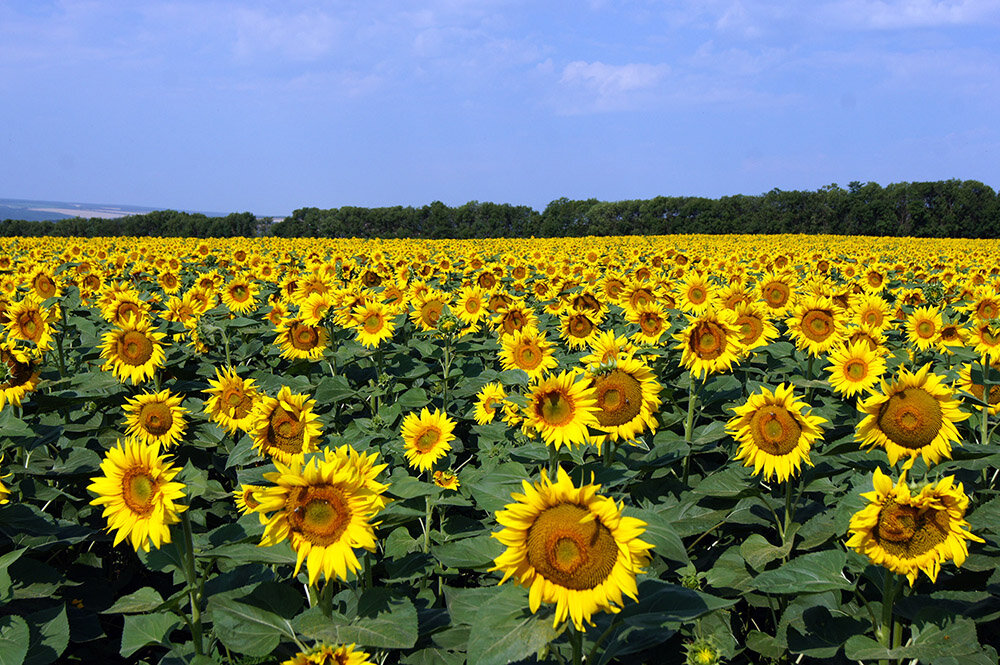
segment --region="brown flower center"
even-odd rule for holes
[[[619,426],[630,422],[640,414],[643,405],[641,383],[632,375],[619,369],[615,369],[611,372],[594,378],[593,384],[599,409],[596,414],[599,424],[604,427]]]
[[[939,401],[921,387],[910,387],[891,396],[887,402],[881,406],[877,419],[881,431],[893,442],[908,449],[916,450],[928,445],[936,438],[943,424],[942,410]]]
[[[556,427],[564,426],[572,422],[576,412],[574,400],[561,389],[552,389],[537,395],[535,402],[534,409],[536,417],[544,424]]]
[[[320,340],[320,335],[317,328],[300,322],[296,322],[292,324],[289,336],[291,346],[298,350],[306,351],[310,351],[319,346]]]
[[[568,589],[577,590],[595,589],[609,577],[618,558],[618,547],[609,529],[598,519],[580,522],[591,513],[586,508],[573,504],[561,504],[547,509],[537,516],[527,533],[526,542],[528,563],[545,579]]]
[[[725,353],[727,345],[727,333],[723,327],[711,321],[704,321],[696,323],[691,333],[689,344],[689,350],[702,360],[715,360]]]
[[[293,455],[303,453],[304,449],[305,425],[295,415],[281,406],[277,406],[270,415],[265,436],[265,441],[267,448],[271,448]]]
[[[802,429],[799,423],[786,408],[776,405],[766,405],[757,409],[751,418],[749,429],[755,445],[760,449],[772,455],[781,456],[788,454],[798,446]]]
[[[149,434],[156,437],[160,437],[169,432],[173,424],[173,414],[169,405],[161,402],[148,402],[141,406],[138,416],[138,422],[141,428]]]
[[[801,331],[807,338],[815,342],[825,342],[836,330],[831,310],[813,309],[808,311],[803,315],[801,323]]]
[[[140,516],[147,516],[153,509],[153,502],[157,489],[157,483],[145,467],[134,467],[127,470],[122,476],[122,499],[131,512]]]
[[[153,341],[144,334],[134,330],[127,330],[118,339],[116,350],[117,358],[123,363],[134,366],[142,366],[152,358],[154,350]]]
[[[928,507],[921,509],[909,505],[901,504],[890,498],[879,512],[878,521],[873,535],[879,546],[892,555],[906,559],[912,559],[932,550],[936,546],[946,540],[949,532],[949,518],[946,510]]]
[[[289,527],[313,545],[323,547],[331,545],[338,542],[350,524],[352,515],[349,500],[342,488],[334,485],[317,485],[294,488],[288,497],[287,506]]]

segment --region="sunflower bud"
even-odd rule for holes
[[[686,645],[686,665],[716,665],[722,662],[723,658],[720,651],[711,638],[700,638]]]

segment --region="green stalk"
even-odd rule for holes
[[[985,446],[988,442],[989,438],[989,411],[990,386],[989,377],[990,365],[987,354],[984,354],[982,359],[983,371],[983,399],[981,433],[981,444]]]
[[[610,467],[613,463],[615,447],[615,443],[609,439],[605,442],[605,446],[602,452],[602,461],[604,467]]]
[[[191,624],[194,647],[196,655],[203,655],[203,635],[201,619],[201,597],[198,590],[200,587],[195,565],[195,557],[191,524],[188,511],[183,511],[181,515],[183,537],[185,576],[187,582],[189,599],[191,611]]]
[[[690,462],[693,452],[692,447],[697,389],[694,376],[689,371],[689,393],[687,417],[685,423],[685,441],[688,446],[688,451],[684,463],[682,483],[686,485],[688,481],[690,468]]]
[[[785,502],[784,523],[782,533],[782,544],[784,545],[786,535],[791,525],[794,512],[794,508],[792,499],[793,487],[792,479],[790,476],[785,482]]]
[[[810,352],[808,355],[806,377],[807,381],[812,381],[815,357]],[[811,399],[813,391],[813,387],[811,385],[806,388],[805,397],[805,401],[808,403]]]
[[[448,399],[448,379],[452,360],[451,355],[451,339],[449,336],[445,342],[442,364],[442,412],[447,413]]]
[[[430,535],[433,512],[433,504],[431,499],[431,495],[425,495],[425,502],[424,534],[423,551],[425,553],[429,553],[430,549]]]
[[[880,645],[888,649],[892,647],[894,642],[893,633],[898,624],[893,622],[893,608],[900,585],[900,576],[887,570],[884,578],[882,608],[882,619],[880,629],[877,636]],[[888,659],[882,659],[880,663],[887,665]]]
[[[559,467],[558,452],[554,445],[547,445],[549,458],[548,471],[551,479],[556,479]]]
[[[573,665],[582,665],[582,648],[583,636],[582,632],[576,629],[575,626],[570,626],[570,641],[572,649],[572,661]]]

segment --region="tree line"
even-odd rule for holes
[[[953,179],[943,181],[894,183],[882,188],[878,183],[851,182],[846,189],[834,184],[812,191],[774,189],[762,195],[738,195],[713,198],[684,196],[618,201],[556,199],[539,212],[530,207],[474,201],[453,208],[438,201],[423,206],[302,208],[275,224],[260,223],[251,213],[234,213],[222,218],[166,210],[112,220],[77,218],[52,222],[28,222],[9,220],[0,223],[0,236],[32,235],[75,236],[153,236],[220,237],[270,235],[281,237],[438,238],[537,237],[627,235],[786,233],[934,237],[1000,238],[1000,199],[994,189],[978,181]]]

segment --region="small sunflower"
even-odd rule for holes
[[[825,368],[830,374],[829,380],[832,388],[838,393],[850,397],[870,389],[879,381],[886,370],[886,363],[883,356],[870,348],[864,340],[849,344],[844,344],[829,355],[831,364]]]
[[[286,464],[275,460],[276,472],[264,473],[264,479],[273,484],[253,494],[260,504],[257,510],[267,516],[260,546],[272,546],[287,540],[296,554],[295,576],[306,562],[310,585],[315,585],[322,572],[326,580],[347,579],[348,571],[356,572],[362,567],[354,551],[359,548],[375,552],[376,541],[371,520],[378,511],[375,493],[368,489],[359,471],[340,456],[314,456],[307,462],[297,458]]]
[[[259,288],[256,282],[244,276],[240,275],[231,279],[221,291],[221,297],[223,304],[233,312],[239,314],[250,314],[257,309],[257,296],[259,292]]]
[[[851,305],[849,316],[853,323],[881,331],[885,330],[891,324],[891,307],[881,296],[867,293],[859,295]]]
[[[149,551],[151,546],[158,548],[164,543],[171,543],[169,526],[180,521],[179,514],[188,508],[175,502],[185,496],[185,487],[183,483],[172,481],[181,469],[170,465],[162,455],[158,444],[148,444],[139,440],[119,441],[107,454],[101,464],[103,475],[91,478],[91,483],[87,489],[98,496],[89,503],[104,506],[102,516],[108,519],[107,531],[116,531],[114,546],[128,538],[135,550]]]
[[[522,300],[518,299],[504,308],[492,317],[492,325],[500,337],[506,336],[527,328],[538,328],[538,319],[532,309]],[[474,321],[468,325],[474,325]]]
[[[692,376],[705,377],[710,374],[729,370],[734,362],[738,361],[743,351],[740,332],[735,326],[735,313],[730,310],[720,310],[715,312],[709,311],[698,317],[688,317],[688,326],[673,337],[678,343],[674,348],[682,351],[681,364],[690,371]]]
[[[525,426],[532,428],[541,435],[546,444],[554,446],[557,450],[562,445],[573,446],[585,443],[588,439],[588,426],[598,426],[596,413],[598,409],[595,392],[586,380],[576,380],[578,374],[564,371],[557,376],[550,375],[531,387],[527,405],[524,409]]]
[[[743,352],[747,354],[756,349],[765,347],[778,337],[778,330],[770,320],[768,312],[765,306],[756,302],[741,302],[736,303],[732,309],[735,315],[734,326],[739,330],[740,336],[739,340],[743,347]]]
[[[668,315],[664,307],[655,301],[644,301],[634,307],[626,306],[626,320],[638,326],[639,330],[630,337],[636,344],[653,345],[659,344],[661,337],[668,332],[670,325]]]
[[[281,356],[290,359],[319,360],[329,343],[329,333],[325,326],[315,326],[309,325],[297,318],[286,318],[281,321],[277,327],[277,336],[274,343],[281,349]]]
[[[969,330],[969,344],[979,353],[981,357],[987,359],[991,363],[1000,360],[1000,326],[996,325],[993,320],[975,322]]]
[[[317,451],[322,431],[317,415],[313,411],[316,402],[304,394],[292,394],[289,387],[283,386],[276,399],[260,394],[251,416],[252,423],[250,433],[260,454],[271,457],[274,461],[289,464],[296,459],[302,459],[303,454]]]
[[[676,285],[678,309],[688,314],[698,316],[714,306],[717,300],[716,287],[702,274],[692,271],[687,274],[681,282]]]
[[[468,325],[478,322],[488,315],[488,311],[486,307],[486,300],[487,294],[478,286],[470,286],[462,289],[459,293],[457,299],[456,314],[462,321]]]
[[[264,486],[249,484],[241,484],[239,489],[233,491],[233,497],[237,510],[240,515],[248,515],[252,513],[257,513],[262,523],[266,522],[265,518],[258,510],[260,503],[255,497],[255,493],[266,488]]]
[[[594,337],[601,332],[598,327],[598,323],[594,319],[593,313],[588,310],[578,310],[571,307],[563,312],[560,318],[560,326],[561,336],[566,342],[570,349],[576,350],[587,346]]]
[[[569,619],[579,631],[585,630],[585,624],[593,625],[591,617],[599,611],[618,612],[623,604],[623,595],[637,601],[636,576],[644,571],[652,546],[640,539],[647,526],[643,521],[622,515],[623,507],[612,499],[599,494],[600,485],[588,484],[576,487],[566,472],[560,468],[555,482],[551,481],[543,469],[540,482],[533,484],[523,481],[523,494],[511,494],[514,501],[496,514],[496,520],[504,529],[491,534],[507,548],[494,562],[492,570],[504,572],[500,584],[512,579],[529,590],[529,608],[534,614],[543,602],[555,604],[554,626]]]
[[[734,459],[743,460],[746,467],[754,466],[754,476],[762,472],[765,480],[776,477],[779,482],[785,481],[797,473],[803,461],[810,465],[809,450],[822,434],[820,427],[826,420],[808,413],[809,406],[793,395],[793,386],[781,384],[773,391],[761,386],[760,392],[752,394],[743,405],[733,408],[734,417],[727,422],[727,429],[740,445]]]
[[[426,406],[418,413],[410,413],[402,421],[401,432],[404,442],[404,453],[409,465],[421,472],[430,470],[436,462],[451,450],[450,442],[455,439],[454,430],[456,422],[436,408],[432,413]]]
[[[330,292],[323,292],[321,293],[310,293],[303,301],[299,302],[298,318],[307,325],[314,326],[318,326],[326,315],[329,310],[335,303],[335,298]]]
[[[613,441],[623,440],[630,441],[643,431],[655,431],[657,426],[656,415],[661,403],[659,393],[662,388],[652,370],[643,362],[634,358],[624,358],[605,365],[592,366],[588,373],[598,409],[594,413],[598,422],[595,428],[601,430]]]
[[[546,340],[544,332],[540,332],[532,326],[515,332],[502,338],[499,356],[501,366],[506,370],[521,369],[532,379],[536,379],[557,366],[557,362],[552,347],[552,343]]]
[[[423,331],[430,331],[435,329],[445,309],[450,303],[451,295],[430,288],[424,295],[416,297],[412,300],[413,308],[410,313],[411,320]]]
[[[7,403],[18,407],[26,395],[36,390],[40,381],[40,372],[37,364],[29,353],[18,348],[14,343],[9,341],[6,345],[0,346],[0,412]]]
[[[631,357],[635,354],[636,347],[625,335],[617,336],[613,330],[601,332],[593,337],[588,344],[591,352],[580,359],[580,363],[584,365],[608,363],[620,359]]]
[[[943,325],[941,311],[936,307],[925,306],[915,309],[906,321],[906,333],[909,343],[919,351],[924,351],[935,345],[940,331]]]
[[[233,368],[227,367],[220,370],[216,367],[216,379],[209,379],[210,388],[204,391],[209,396],[204,405],[204,410],[213,420],[231,433],[240,430],[249,433],[252,423],[253,411],[258,392],[253,379],[245,379],[237,375]]]
[[[127,379],[134,385],[152,378],[158,368],[164,367],[165,359],[162,340],[166,335],[155,330],[146,319],[129,319],[118,328],[104,334],[101,349],[101,355],[106,361],[102,368],[106,371],[111,370],[118,379],[123,382]]]
[[[433,477],[434,484],[439,488],[457,491],[460,486],[460,483],[456,474],[450,470],[444,471],[438,470],[434,472]]]
[[[873,491],[861,494],[870,503],[852,516],[849,527],[850,537],[846,544],[867,557],[875,564],[907,577],[912,587],[922,570],[934,583],[943,562],[952,560],[960,567],[968,555],[968,541],[985,542],[969,531],[969,524],[964,518],[969,502],[961,483],[955,484],[953,476],[947,476],[937,482],[926,485],[914,495],[907,483],[904,472],[895,485],[880,469],[876,469],[873,478]]]
[[[842,315],[831,299],[825,296],[808,295],[800,299],[792,309],[793,313],[787,320],[788,331],[798,348],[807,352],[812,356],[818,356],[827,352],[839,344],[843,339],[845,327]]]
[[[355,650],[355,644],[345,645],[336,647],[321,644],[308,651],[297,653],[293,658],[283,661],[280,665],[374,665],[373,661],[369,661],[369,654],[359,650]]]
[[[788,274],[771,272],[764,275],[757,282],[761,300],[766,304],[773,316],[780,316],[784,314],[792,303],[794,299],[796,283],[795,278]]]
[[[392,338],[395,328],[393,318],[394,312],[392,308],[376,301],[369,301],[362,305],[354,308],[354,328],[356,332],[356,338],[364,347],[375,348],[384,341]]]
[[[493,421],[497,412],[502,406],[507,395],[501,383],[497,382],[493,382],[488,384],[481,389],[476,397],[476,403],[474,411],[474,417],[478,425],[484,425]]]
[[[149,444],[156,443],[167,449],[178,443],[185,432],[187,411],[181,406],[182,396],[172,394],[166,389],[156,393],[143,393],[127,400],[123,408],[126,415],[127,433],[132,437]]]
[[[884,448],[892,465],[902,458],[908,458],[904,464],[904,470],[910,468],[918,456],[922,456],[927,465],[936,464],[943,458],[950,458],[952,443],[961,440],[955,424],[969,418],[969,414],[961,411],[957,400],[942,378],[930,372],[929,363],[915,373],[903,368],[891,384],[881,381],[881,393],[874,393],[857,405],[860,412],[867,414],[858,425],[855,437],[863,446]]]

